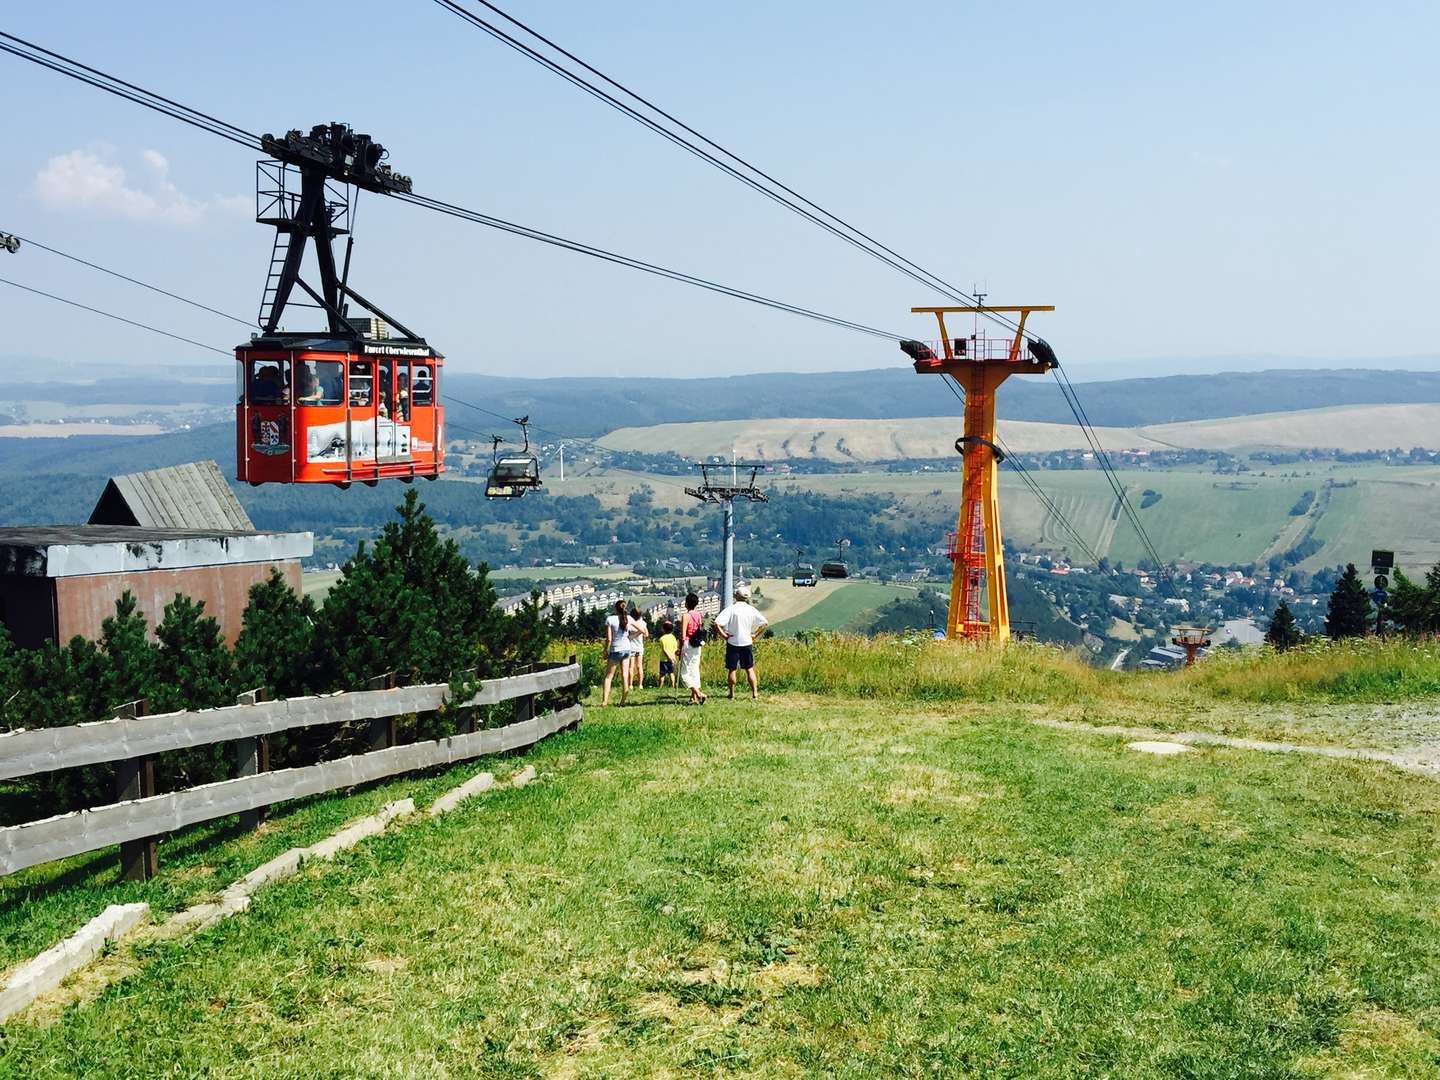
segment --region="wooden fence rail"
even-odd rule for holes
[[[534,694],[578,684],[581,669],[574,663],[528,674],[483,682],[475,696],[457,704],[467,707],[515,700],[516,723],[408,745],[392,746],[313,765],[272,771],[250,771],[236,778],[171,793],[142,797],[0,829],[0,874],[121,843],[123,852],[164,833],[197,823],[429,767],[531,746],[553,733],[581,722],[579,704],[535,718]],[[0,780],[80,765],[145,760],[159,752],[251,738],[292,728],[386,718],[434,710],[450,701],[449,685],[440,684],[263,702],[217,709],[116,719],[70,727],[0,734]],[[133,876],[147,877],[154,872],[154,858],[124,867]]]

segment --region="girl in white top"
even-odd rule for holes
[[[629,632],[629,617],[625,602],[621,600],[616,602],[613,614],[607,616],[605,627],[605,649],[606,665],[602,690],[602,707],[608,706],[613,676],[618,668],[621,675],[621,691],[620,704],[624,706],[630,688],[632,647]]]

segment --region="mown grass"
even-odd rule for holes
[[[778,637],[791,636],[803,630],[817,630],[834,631],[851,627],[884,605],[898,598],[914,597],[916,593],[913,588],[863,581],[850,581],[841,584],[832,592],[800,614],[775,624],[771,632]]]
[[[0,878],[0,973],[55,944],[111,904],[145,901],[158,917],[210,898],[263,862],[293,847],[308,845],[336,832],[348,820],[375,812],[387,802],[411,796],[422,804],[481,767],[472,765],[402,777],[348,792],[300,800],[277,807],[258,829],[241,833],[235,817],[221,818],[165,837],[159,847],[159,875],[148,882],[126,882],[119,878],[118,849],[113,847],[36,867]]]
[[[1167,1077],[1431,1076],[1440,1066],[1440,868],[1436,858],[1440,787],[1375,766],[1215,749],[1162,760],[1133,753],[1118,739],[1070,736],[1024,724],[1016,706],[853,701],[827,694],[683,709],[653,704],[590,712],[583,728],[539,747],[540,785],[497,792],[444,819],[409,823],[258,895],[250,911],[187,943],[146,945],[139,973],[49,1024],[11,1023],[0,1038],[0,1073],[17,1076],[432,1077],[820,1076]]]

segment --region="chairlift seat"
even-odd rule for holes
[[[821,571],[821,577],[828,579],[843,579],[849,576],[848,569],[845,563],[841,562],[827,562],[822,564]]]

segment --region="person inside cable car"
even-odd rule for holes
[[[397,419],[401,422],[408,422],[410,418],[409,379],[408,374],[403,370],[397,374],[398,389],[397,396]]]
[[[278,365],[270,364],[256,364],[255,375],[252,383],[251,402],[255,404],[288,404],[288,391],[281,379]]]
[[[299,393],[297,397],[297,404],[320,405],[326,398],[313,364],[307,363],[301,368]]]

